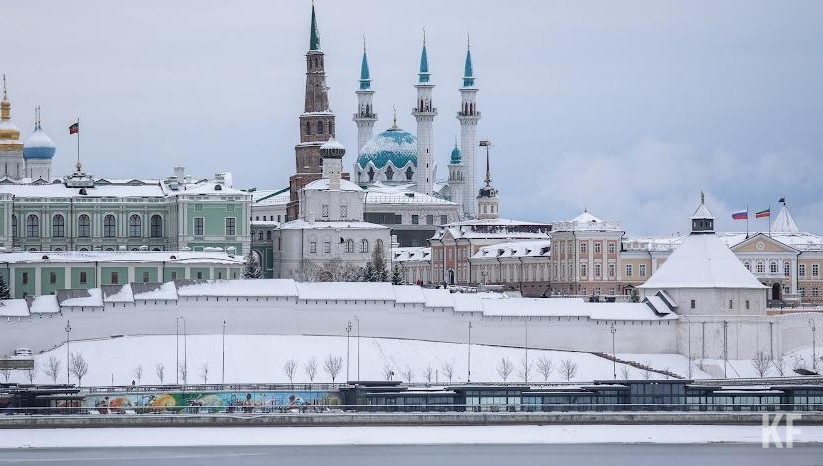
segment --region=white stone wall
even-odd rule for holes
[[[764,316],[766,309],[766,290],[744,289],[728,289],[724,288],[712,289],[702,289],[682,288],[680,289],[669,289],[665,290],[678,305],[677,311],[679,315],[755,315]],[[641,289],[643,297],[654,295],[659,290]],[[691,309],[691,300],[695,300],[695,308]],[[731,307],[729,307],[729,301],[733,302]],[[748,300],[749,308],[745,308]]]

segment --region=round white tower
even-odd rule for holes
[[[373,130],[377,117],[373,109],[373,96],[374,92],[371,88],[371,82],[366,50],[364,40],[364,47],[361,65],[361,73],[359,83],[359,88],[356,92],[358,103],[358,109],[353,118],[358,130],[358,140],[357,153],[359,156],[363,148],[373,138]]]
[[[25,175],[33,180],[41,179],[48,182],[52,181],[52,169],[51,171],[52,160],[56,151],[56,147],[53,141],[42,128],[41,124],[40,109],[38,106],[35,113],[36,114],[35,123],[35,130],[24,143],[23,154],[25,161]]]
[[[463,85],[460,89],[461,97],[461,107],[457,115],[461,128],[461,151],[464,175],[464,193],[477,193],[476,161],[477,135],[477,124],[482,114],[476,109],[476,95],[478,90],[475,86],[470,49],[470,45],[467,50],[464,70]],[[477,204],[471,194],[463,197],[463,208],[464,214],[472,218],[477,217]]]
[[[417,122],[417,137],[418,167],[415,175],[416,191],[426,194],[432,195],[434,178],[433,137],[433,122],[438,110],[434,107],[433,98],[434,85],[430,83],[430,76],[427,58],[425,35],[421,57],[418,82],[415,86],[417,93],[417,101],[412,113]]]

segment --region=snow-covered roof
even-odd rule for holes
[[[551,225],[504,219],[475,219],[443,225],[435,233],[432,239],[442,239],[447,233],[456,239],[462,238],[505,239],[550,239]]]
[[[799,229],[797,225],[785,204],[781,208],[778,214],[773,221],[771,227],[771,231],[775,232],[793,234],[799,233]]]
[[[316,180],[309,183],[302,189],[306,190],[329,190],[330,180],[327,178],[323,178]],[[357,192],[362,191],[362,188],[358,185],[348,180],[342,179],[341,178],[339,191],[353,191]]]
[[[761,284],[741,262],[721,239],[712,234],[697,234],[686,237],[681,246],[676,249],[663,264],[640,288],[647,289],[708,288],[723,288],[766,289],[765,285]]]
[[[402,247],[400,248],[392,248],[393,262],[397,263],[416,262],[427,262],[431,256],[431,247]]]
[[[132,288],[133,298],[136,300],[175,300],[178,298],[177,289],[174,282],[168,282],[159,284],[154,283],[150,284],[135,283],[131,284]]]
[[[398,285],[393,287],[395,295],[395,301],[400,304],[425,304],[425,296],[421,287],[409,285]]]
[[[44,252],[0,252],[0,263],[91,263],[95,262],[138,263],[163,262],[177,264],[215,263],[229,265],[241,265],[245,262],[243,256],[232,256],[225,252],[207,251],[48,251]]]
[[[85,296],[73,297],[65,299],[60,302],[61,308],[62,306],[81,307],[102,307],[103,303],[102,294],[102,290],[99,288],[92,288],[94,289],[82,290],[68,290],[75,292],[83,292],[81,293],[77,293]]]
[[[412,185],[406,185],[388,186],[378,182],[366,187],[367,194],[365,200],[366,204],[437,204],[457,208],[457,204],[442,198],[414,191],[411,187]]]
[[[123,285],[105,285],[101,287],[105,302],[118,303],[133,302],[134,298],[131,285],[129,284],[125,284]]]
[[[472,259],[478,259],[515,258],[538,257],[551,257],[551,240],[539,240],[537,241],[524,241],[506,242],[480,248],[472,257]]]
[[[58,313],[60,310],[56,295],[42,295],[34,298],[31,303],[30,312],[33,314],[43,314]]]
[[[25,299],[9,299],[7,300],[0,300],[0,317],[25,317],[29,315],[29,306]]]
[[[290,199],[290,192],[288,187],[277,190],[256,190],[251,192],[253,202],[255,206],[278,205],[284,205],[288,203]]]
[[[716,218],[712,212],[709,209],[703,201],[701,203],[691,217],[688,218],[693,219],[714,219]]]
[[[585,211],[574,218],[570,220],[571,222],[584,223],[593,223],[602,222],[602,220],[588,212],[587,210],[583,210]]]
[[[563,222],[557,222],[552,224],[553,231],[621,231],[620,221],[605,221],[593,215],[586,210],[571,220]]]
[[[360,221],[317,221],[311,222],[299,219],[285,223],[283,223],[279,228],[283,230],[294,229],[387,229],[389,228],[383,225]]]

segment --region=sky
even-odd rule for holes
[[[503,217],[542,222],[568,220],[585,209],[606,220],[620,220],[629,235],[667,235],[685,231],[703,190],[722,230],[744,230],[744,223],[730,221],[730,212],[742,208],[761,210],[785,197],[801,229],[823,234],[823,186],[819,175],[823,160],[823,2],[815,1],[535,1],[457,1],[315,0],[333,111],[337,113],[337,137],[348,149],[344,164],[350,170],[355,160],[356,128],[352,119],[363,40],[366,36],[380,130],[390,127],[393,105],[397,108],[399,126],[414,132],[415,82],[424,27],[437,109],[434,140],[440,178],[460,127],[456,119],[467,37],[470,33],[480,112],[478,137],[491,140],[492,180],[499,190]],[[230,170],[238,187],[282,188],[294,170],[294,146],[298,141],[298,115],[302,110],[311,3],[307,0],[166,1],[114,2],[109,1],[3,0],[1,71],[7,75],[13,118],[25,136],[32,132],[34,107],[41,104],[44,128],[58,144],[54,173],[70,173],[77,157],[77,141],[67,127],[80,116],[83,167],[95,176],[118,178],[160,178],[171,175],[175,164],[200,177]],[[766,221],[751,221],[750,228],[767,230]]]

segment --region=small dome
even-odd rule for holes
[[[459,149],[456,144],[455,146],[451,153],[451,159],[450,163],[453,165],[457,165],[462,163],[461,162],[462,158],[460,149]]]
[[[32,134],[24,143],[23,155],[25,160],[34,159],[50,159],[54,157],[56,151],[56,147],[52,139],[38,126]]]
[[[497,197],[497,190],[494,188],[490,186],[484,186],[479,190],[478,197],[481,198],[492,198]]]
[[[372,163],[377,170],[381,170],[390,163],[397,169],[404,169],[409,163],[417,168],[417,140],[416,136],[395,126],[377,135],[364,146],[357,160],[357,164],[361,170],[365,170],[368,164]]]

